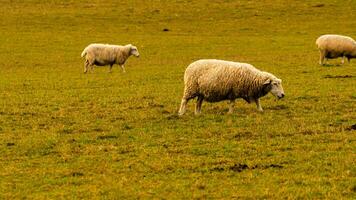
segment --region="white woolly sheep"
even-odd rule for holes
[[[112,66],[117,63],[122,69],[124,73],[125,71],[124,64],[128,58],[132,55],[139,57],[139,53],[136,46],[134,46],[130,44],[123,46],[118,45],[100,44],[89,44],[83,51],[81,55],[81,58],[85,56],[84,69],[84,73],[86,73],[89,69],[93,70],[94,66],[94,65],[101,66],[110,65],[109,72],[113,71],[112,70]]]
[[[346,57],[349,63],[351,58],[356,58],[356,42],[351,37],[339,35],[322,35],[316,40],[316,44],[320,52],[320,62],[319,60],[320,65],[324,65],[324,61],[325,57],[326,59],[330,58],[331,59],[335,58],[342,57],[342,59],[341,63],[344,64],[344,58]]]
[[[284,97],[284,91],[281,83],[282,80],[267,72],[260,71],[251,65],[246,63],[242,63],[219,60],[207,59],[196,61],[190,64],[185,71],[184,80],[185,85],[184,92],[178,115],[183,115],[186,110],[186,105],[190,99],[197,97],[197,102],[195,110],[195,114],[200,114],[203,100],[210,102],[218,102],[224,100],[229,100],[229,113],[232,113],[235,99],[242,98],[248,102],[255,102],[259,111],[263,111],[263,110],[260,104],[259,98],[264,96],[270,92],[279,99]]]

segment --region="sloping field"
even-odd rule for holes
[[[356,39],[356,0],[298,1],[267,0],[255,1],[204,0],[196,1],[183,0],[171,1],[160,0],[138,1],[34,1],[15,1],[1,0],[0,12],[0,199],[139,199],[228,199],[232,198],[269,199],[352,199],[356,197],[356,155],[356,60],[340,66],[340,59],[332,60],[325,66],[318,66],[319,54],[314,40],[322,34],[333,33],[347,35]],[[227,102],[203,103],[202,115],[194,116],[194,101],[189,103],[187,114],[179,118],[177,114],[183,92],[183,76],[185,68],[192,62],[202,58],[215,58],[249,63],[282,79],[286,97],[278,102],[271,94],[261,98],[264,113],[259,113],[253,104],[248,104],[242,100],[237,101],[234,114],[229,115]],[[95,43],[132,44],[138,47],[141,57],[128,59],[125,73],[117,66],[108,74],[108,67],[96,67],[93,73],[83,74],[83,59],[79,56],[86,45]]]

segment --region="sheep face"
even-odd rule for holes
[[[268,88],[270,88],[270,92],[276,97],[279,99],[283,98],[285,96],[284,91],[282,85],[282,80],[280,79],[272,79],[274,80],[269,79],[264,83],[268,85]]]
[[[138,50],[136,46],[131,46],[130,53],[130,55],[135,55],[133,56],[139,57],[140,56]]]

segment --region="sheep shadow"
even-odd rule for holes
[[[330,78],[328,79],[333,78],[352,78],[356,77],[356,76],[350,75],[325,75],[323,78],[327,79]]]
[[[341,67],[344,65],[340,64],[323,64],[322,67],[327,67],[325,68],[330,67]]]

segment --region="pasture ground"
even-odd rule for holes
[[[356,37],[356,1],[316,0],[307,1],[291,0],[231,1],[227,0],[133,1],[41,1],[37,0],[19,1],[2,0],[0,10],[0,191],[0,199],[97,199],[157,198],[168,199],[226,199],[230,198],[349,199],[355,198],[356,184],[355,154],[356,132],[351,126],[356,123],[356,60],[341,66],[340,59],[332,60],[324,67],[318,65],[319,54],[314,41],[320,34],[337,33]],[[188,64],[200,58],[213,58],[251,63],[258,68],[272,73],[282,78],[286,97],[280,102],[270,95],[260,99],[265,113],[259,113],[253,104],[237,101],[235,113],[229,116],[227,102],[203,103],[202,116],[193,116],[194,103],[190,101],[186,115],[178,118],[177,113],[183,91],[183,73]],[[137,45],[141,55],[139,59],[132,57],[127,61],[125,75],[117,65],[110,75],[107,67],[96,68],[93,74],[83,74],[83,59],[79,57],[84,47],[92,42]]]

